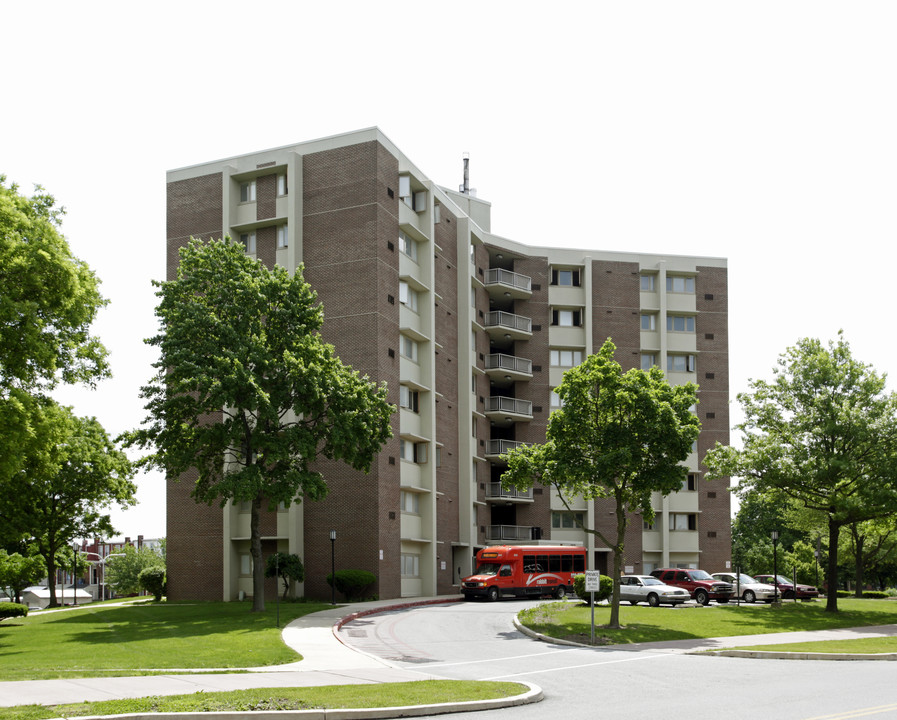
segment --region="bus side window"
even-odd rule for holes
[[[510,577],[512,574],[512,568],[508,565],[503,565],[500,570],[499,575],[501,577]]]
[[[536,572],[535,566],[536,564],[536,560],[534,555],[524,555],[523,560],[523,572],[528,573]]]
[[[585,556],[578,554],[573,556],[574,564],[574,572],[581,573],[585,572]]]
[[[537,571],[542,572],[548,570],[549,564],[547,555],[538,555],[537,558]]]
[[[553,572],[559,572],[561,569],[561,556],[557,555],[550,555],[549,558],[549,570]]]
[[[571,572],[573,569],[573,555],[562,555],[561,558],[561,572]]]

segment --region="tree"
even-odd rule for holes
[[[536,479],[543,485],[555,488],[563,504],[570,510],[570,500],[577,496],[587,499],[612,498],[615,504],[615,533],[609,534],[597,528],[582,528],[598,537],[614,552],[614,582],[610,627],[619,627],[619,579],[622,567],[625,535],[631,512],[640,512],[646,521],[653,520],[652,493],[668,494],[679,489],[687,476],[687,468],[683,464],[699,434],[700,423],[691,409],[695,404],[697,387],[691,383],[671,387],[660,369],[654,367],[646,372],[636,369],[624,373],[614,358],[615,345],[608,339],[597,354],[590,355],[583,364],[565,372],[557,391],[563,406],[550,415],[545,444],[521,446],[507,454],[508,470],[502,475],[502,482],[520,488],[530,488]]]
[[[41,411],[41,396],[60,382],[91,384],[109,374],[106,350],[88,329],[105,302],[99,291],[99,281],[87,265],[73,256],[59,228],[64,210],[55,207],[55,199],[38,187],[32,197],[21,195],[15,183],[7,187],[5,176],[0,175],[0,338],[0,495],[8,493],[3,483],[19,470],[32,444],[42,442],[35,433]]]
[[[841,336],[826,347],[817,339],[803,339],[780,356],[772,381],[751,380],[749,392],[738,395],[746,419],[736,427],[743,434],[743,449],[717,445],[703,458],[711,477],[733,476],[741,478],[740,487],[775,492],[805,509],[822,514],[827,525],[829,554],[826,572],[827,592],[826,611],[837,612],[837,578],[839,534],[843,526],[897,513],[897,397],[885,392],[885,378],[852,357],[848,343]]]
[[[57,555],[77,538],[113,533],[109,515],[103,511],[111,502],[125,507],[134,503],[133,467],[95,418],[76,417],[71,410],[48,399],[41,399],[39,413],[35,415],[35,443],[23,461],[23,466],[6,484],[5,492],[0,493],[0,519],[19,537],[33,544],[45,562],[50,584],[50,607],[57,606],[54,578],[58,564]]]
[[[10,599],[17,603],[21,603],[21,592],[28,587],[38,583],[46,574],[46,566],[42,558],[37,555],[22,555],[18,553],[9,554],[4,550],[0,550],[0,589],[12,591]]]
[[[164,558],[153,547],[145,546],[137,548],[129,544],[124,547],[119,556],[110,558],[105,565],[105,583],[120,595],[128,595],[137,593],[141,590],[140,575],[144,569],[160,567],[164,569],[165,565]]]
[[[304,566],[299,556],[295,554],[289,554],[281,552],[276,552],[267,557],[265,573],[266,577],[280,577],[284,586],[283,599],[286,600],[291,587],[291,583],[296,583],[304,581],[305,573]]]
[[[343,364],[319,335],[324,313],[299,268],[293,277],[281,266],[270,269],[244,254],[242,247],[226,239],[204,243],[193,239],[181,252],[177,280],[157,284],[162,332],[146,342],[159,348],[158,375],[142,390],[149,416],[143,428],[129,435],[129,443],[156,449],[142,461],[175,477],[194,467],[198,475],[192,494],[201,503],[250,501],[250,549],[253,560],[253,611],[264,611],[264,571],[259,520],[263,502],[271,508],[304,498],[321,499],[328,488],[314,461],[320,457],[340,461],[367,473],[376,453],[391,436],[390,417],[396,408],[386,402],[386,386],[378,386]]]
[[[155,566],[145,568],[140,571],[138,578],[140,587],[153,595],[156,602],[160,602],[166,591],[166,569],[162,566]]]

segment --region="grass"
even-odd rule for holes
[[[276,627],[276,607],[271,602],[264,613],[250,613],[248,602],[186,604],[172,603],[149,603],[125,606],[90,605],[61,612],[35,613],[27,617],[0,623],[0,675],[5,681],[148,674],[180,668],[237,668],[275,665],[298,661],[302,657],[281,642],[281,629],[295,618],[332,607],[324,603],[280,603],[280,628]]]
[[[625,627],[621,629],[604,628],[609,620],[610,608],[606,606],[595,606],[596,644],[621,644],[809,630],[817,630],[897,623],[897,603],[885,600],[839,599],[839,613],[824,612],[824,602],[804,603],[784,603],[780,609],[765,605],[741,607],[730,605],[703,607],[655,608],[640,606],[620,605],[620,621]],[[589,643],[591,630],[591,610],[586,604],[558,602],[527,609],[520,614],[520,622],[531,629],[551,637]]]
[[[852,640],[838,640],[766,645],[760,645],[738,648],[742,650],[754,650],[805,653],[834,653],[857,654],[872,654],[897,653],[897,637],[887,637],[860,638]]]
[[[460,702],[507,697],[527,692],[526,686],[510,682],[438,681],[428,680],[415,682],[383,684],[350,685],[306,688],[274,688],[216,693],[207,693],[49,706],[34,705],[0,708],[0,720],[44,720],[48,718],[135,713],[283,710],[350,708],[370,708]]]

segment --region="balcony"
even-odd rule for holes
[[[517,421],[532,421],[532,402],[504,396],[490,396],[486,402],[485,415],[497,426],[506,427]]]
[[[487,484],[486,493],[486,497],[487,501],[497,502],[495,501],[514,503],[529,503],[533,502],[533,492],[532,488],[527,490],[509,489],[504,488],[500,482],[491,482]]]
[[[501,541],[528,541],[541,539],[541,528],[529,526],[501,525],[489,525],[486,531],[486,539],[488,542]]]
[[[532,296],[531,284],[531,278],[502,268],[492,268],[486,271],[485,284],[491,296],[503,297],[510,299],[527,299]]]
[[[487,459],[494,461],[499,459],[503,455],[509,451],[525,445],[526,443],[518,441],[498,439],[490,439],[487,445],[487,449],[485,454]]]
[[[532,319],[503,311],[491,311],[486,314],[486,323],[485,328],[490,335],[497,338],[518,340],[532,337]]]
[[[516,381],[530,380],[532,376],[532,363],[531,359],[498,353],[487,355],[485,363],[486,374],[490,377],[494,384],[500,386],[506,386]]]

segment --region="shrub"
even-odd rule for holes
[[[155,602],[161,601],[162,597],[166,591],[166,571],[164,567],[155,566],[142,569],[138,575],[140,587],[148,592],[153,594]]]
[[[0,621],[7,618],[19,617],[23,617],[27,616],[28,612],[27,606],[21,604],[9,602],[0,603]]]
[[[373,573],[362,570],[340,570],[335,573],[335,585],[333,575],[329,574],[326,579],[327,583],[333,587],[343,595],[347,601],[360,600],[365,597],[365,592],[377,579]]]
[[[595,593],[595,601],[597,602],[611,598],[613,587],[613,580],[608,576],[600,575],[600,591]],[[591,598],[591,593],[585,591],[585,574],[578,574],[573,577],[574,582],[573,589],[577,596],[586,604],[590,604]]]

